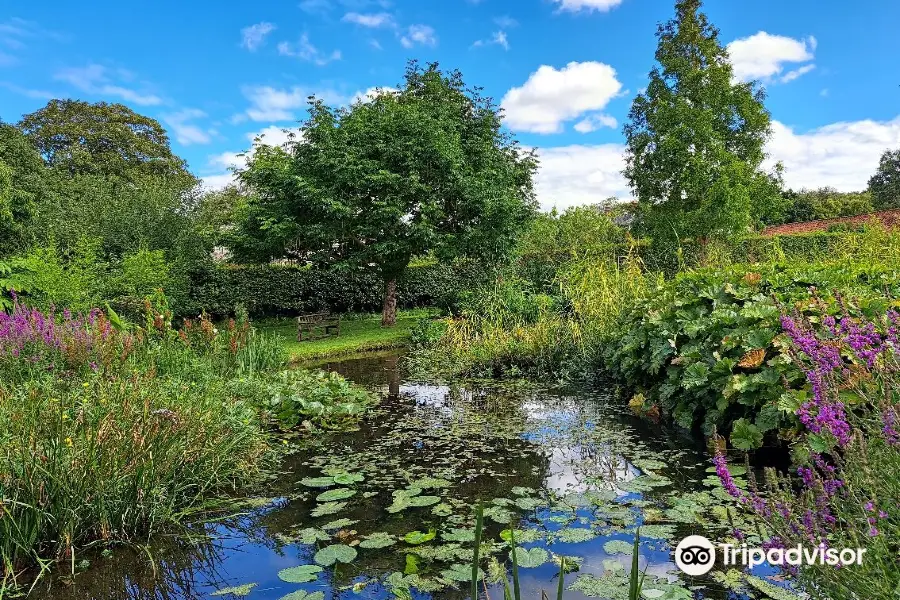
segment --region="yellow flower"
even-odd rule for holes
[[[82,386],[86,388],[90,386],[89,382],[84,382]]]
[[[63,414],[62,416],[62,420],[67,420],[69,419],[69,415],[67,414]]]
[[[283,445],[287,445],[288,443],[289,442],[285,439],[282,440],[283,444]]]
[[[71,438],[69,437],[68,436],[65,440],[65,442],[68,447],[72,447],[73,443]]]

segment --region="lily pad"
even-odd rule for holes
[[[323,591],[319,591],[309,593],[305,590],[297,590],[282,597],[280,600],[324,600],[325,596]]]
[[[347,488],[338,488],[324,491],[315,498],[319,502],[330,502],[350,498],[356,494],[355,490]]]
[[[278,576],[281,580],[290,583],[306,583],[314,581],[318,578],[318,574],[323,571],[322,567],[317,565],[301,565],[279,571]]]
[[[516,547],[515,552],[517,563],[520,568],[535,568],[541,566],[549,560],[549,553],[545,550],[541,548],[533,548],[529,550],[520,547]]]
[[[309,514],[314,517],[318,517],[337,513],[344,509],[348,504],[345,502],[328,502],[317,505]]]
[[[396,539],[395,537],[384,532],[378,532],[365,537],[359,544],[360,548],[373,549],[377,549],[390,546],[396,543]]]
[[[243,585],[220,589],[210,594],[212,596],[222,596],[231,595],[239,597],[244,597],[250,594],[250,592],[259,584],[255,583],[251,583]]]
[[[436,537],[436,530],[431,530],[427,532],[413,531],[408,533],[402,538],[408,543],[414,545],[419,545],[432,540]]]
[[[604,551],[608,554],[631,554],[633,551],[633,543],[629,543],[621,540],[610,540],[605,542],[603,546]]]
[[[336,484],[343,485],[350,485],[354,483],[358,483],[364,481],[365,477],[361,474],[357,473],[339,473],[334,476],[333,479]]]
[[[308,477],[301,480],[300,484],[308,487],[319,488],[324,487],[328,487],[333,486],[335,482],[334,477],[326,477]]]
[[[324,566],[331,566],[337,562],[346,563],[352,562],[357,557],[357,551],[352,547],[342,544],[328,545],[315,553],[314,559],[317,564]]]
[[[441,576],[448,580],[458,582],[470,582],[472,579],[472,566],[470,565],[455,563],[448,568],[441,571]],[[478,576],[479,581],[483,577],[483,573],[479,569]]]
[[[566,543],[580,543],[588,541],[595,538],[596,534],[591,529],[575,527],[569,527],[561,530],[556,533],[556,540]]]
[[[310,527],[300,530],[296,539],[301,543],[309,545],[314,544],[318,541],[327,541],[331,539],[331,535],[319,528]]]

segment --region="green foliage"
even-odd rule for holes
[[[770,117],[763,105],[764,91],[753,83],[735,83],[726,50],[718,40],[718,32],[700,11],[701,0],[680,0],[675,5],[676,17],[658,28],[657,66],[651,71],[646,93],[639,94],[634,101],[625,130],[628,146],[625,173],[640,203],[642,225],[650,234],[656,246],[671,248],[682,238],[725,239],[742,233],[767,210],[768,205],[778,197],[779,181],[759,170],[764,157],[763,146],[770,132]]]
[[[735,446],[748,449],[760,446],[765,432],[797,426],[793,411],[776,412],[770,409],[785,394],[785,384],[797,390],[805,385],[803,374],[787,354],[788,345],[779,323],[782,312],[796,310],[816,318],[842,310],[831,291],[840,290],[844,297],[857,299],[849,310],[868,312],[885,308],[889,301],[883,298],[886,290],[895,295],[900,289],[900,277],[890,267],[825,265],[813,266],[753,266],[739,266],[681,274],[640,301],[624,315],[604,354],[606,368],[644,396],[643,407],[657,405],[665,415],[687,429],[699,423],[708,435],[715,429],[730,434]],[[811,286],[818,290],[817,296],[810,292]]]
[[[21,249],[28,243],[28,230],[32,223],[37,207],[50,200],[52,191],[48,177],[40,156],[18,129],[0,121],[0,257]]]
[[[18,125],[48,164],[56,170],[69,176],[88,174],[116,177],[135,184],[146,176],[163,177],[185,189],[193,187],[197,180],[187,171],[185,162],[172,153],[165,129],[154,119],[138,114],[122,104],[95,103],[73,100],[51,100],[44,108],[24,116]]]
[[[332,109],[319,100],[312,103],[307,121],[301,127],[303,139],[286,149],[263,146],[255,151],[240,179],[255,192],[246,208],[234,246],[239,253],[265,259],[283,256],[289,245],[291,253],[326,262],[337,261],[366,266],[374,263],[385,285],[384,323],[393,325],[392,284],[403,273],[413,257],[433,253],[443,258],[467,254],[491,260],[503,256],[512,246],[515,236],[534,212],[532,177],[537,165],[531,153],[521,152],[516,142],[502,131],[500,112],[492,101],[467,88],[459,72],[443,73],[435,63],[424,69],[411,61],[399,92],[381,93],[367,102],[357,102],[348,109]]]
[[[180,314],[195,314],[203,310],[215,315],[228,315],[236,304],[244,304],[253,317],[289,315],[322,311],[337,313],[356,313],[373,312],[382,308],[378,275],[364,269],[315,268],[284,265],[258,265],[236,266],[227,265],[215,268],[199,269],[193,275],[190,288],[190,298],[184,305],[177,307]],[[464,263],[449,265],[433,263],[409,268],[398,283],[398,305],[404,308],[426,306],[452,306],[457,304],[460,291],[483,276],[475,265]]]
[[[813,190],[802,189],[798,192],[788,190],[783,194],[784,205],[778,214],[770,214],[764,220],[765,224],[772,225],[860,215],[873,212],[874,208],[871,192],[839,192],[833,188],[824,187]]]
[[[886,150],[882,155],[876,172],[869,181],[869,191],[871,192],[873,205],[876,210],[884,210],[900,207],[900,149],[896,150]]]

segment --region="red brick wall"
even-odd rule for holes
[[[900,228],[900,208],[854,216],[787,224],[767,227],[762,231],[761,235],[765,236],[798,234],[823,231],[827,231],[832,225],[839,224],[861,225],[876,221],[880,221],[886,228]]]

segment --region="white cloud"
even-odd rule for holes
[[[495,44],[500,46],[509,51],[509,45],[506,33],[503,31],[498,31],[493,34],[490,40],[479,40],[474,43],[472,47],[481,47],[487,45]]]
[[[584,10],[590,12],[592,11],[607,12],[621,4],[623,0],[554,0],[555,3],[560,5],[559,11],[577,12]]]
[[[352,98],[350,102],[355,103],[360,101],[364,102],[368,102],[380,95],[385,94],[391,94],[399,92],[398,88],[388,87],[371,87],[364,91],[357,92]]]
[[[175,135],[175,139],[182,145],[202,144],[206,144],[212,141],[211,131],[205,130],[189,121],[207,116],[203,111],[196,109],[185,109],[176,113],[172,113],[163,115],[162,119],[171,129]]]
[[[889,122],[869,120],[835,123],[802,133],[778,121],[773,121],[773,134],[765,149],[769,155],[764,168],[772,168],[777,160],[785,165],[785,186],[794,189],[830,186],[842,191],[856,191],[865,189],[869,179],[877,167],[879,159],[885,149],[900,147],[900,115]],[[630,198],[631,192],[621,171],[624,167],[625,146],[620,144],[604,144],[538,148],[540,167],[536,177],[536,192],[542,209],[549,210],[555,206],[561,210],[574,205],[594,203],[607,197]]]
[[[278,50],[281,55],[299,58],[306,61],[311,62],[319,66],[323,66],[333,61],[340,60],[341,56],[340,50],[334,50],[330,54],[324,53],[314,46],[310,41],[308,35],[304,33],[296,46],[288,42],[282,42],[278,44]]]
[[[371,28],[394,27],[395,23],[393,16],[386,12],[365,14],[355,12],[351,12],[344,15],[342,21],[353,23],[362,26]]]
[[[625,146],[620,144],[603,144],[601,145],[575,145],[560,147],[538,148],[540,164],[535,183],[536,194],[542,210],[548,211],[555,207],[561,211],[571,206],[595,203],[599,202],[610,196],[624,198],[631,197],[627,181],[621,173],[625,166],[624,159]]]
[[[773,135],[767,146],[770,167],[776,161],[781,161],[785,167],[784,177],[786,186],[794,189],[830,186],[842,191],[852,191],[865,189],[869,179],[877,167],[879,159],[885,149],[900,147],[900,116],[890,121],[878,121],[868,120],[834,123],[803,133],[797,133],[790,127],[777,121],[773,122]]]
[[[570,62],[566,67],[559,69],[544,65],[531,75],[523,86],[511,89],[504,96],[501,104],[505,112],[505,123],[514,130],[547,134],[561,132],[563,123],[576,118],[589,111],[601,110],[622,90],[622,84],[617,80],[615,70],[608,65],[597,62]]]
[[[120,85],[114,78],[127,81],[133,79],[128,72],[123,70],[116,70],[114,75],[106,67],[96,64],[90,64],[82,68],[71,68],[61,69],[54,75],[54,79],[66,82],[86,93],[103,97],[117,96],[127,101],[140,105],[158,105],[163,102],[158,96],[148,93],[140,92],[130,88]]]
[[[300,141],[304,138],[299,128],[287,128],[271,125],[259,131],[248,134],[244,137],[250,142],[250,149],[245,152],[225,152],[208,157],[208,166],[224,172],[202,177],[203,185],[206,189],[221,189],[235,182],[232,170],[240,170],[246,167],[250,155],[259,145],[279,146],[283,147],[287,144]]]
[[[605,127],[612,128],[616,128],[618,123],[616,119],[610,115],[605,114],[601,114],[589,115],[575,125],[574,128],[578,133],[589,133]]]
[[[434,29],[427,25],[420,24],[410,25],[405,36],[401,36],[401,44],[406,48],[410,48],[418,44],[433,47],[437,45],[437,38]]]
[[[752,36],[735,40],[728,44],[727,48],[734,70],[735,78],[742,81],[758,79],[765,81],[771,80],[782,73],[787,63],[807,63],[813,60],[817,42],[813,36],[803,39],[796,39],[760,31]],[[805,64],[781,78],[783,82],[791,81],[815,68],[813,64]]]
[[[507,15],[503,15],[495,18],[493,22],[502,29],[510,29],[518,26],[518,21],[511,17]]]
[[[330,104],[345,104],[348,100],[347,96],[331,89],[321,89],[317,90],[296,86],[285,89],[281,89],[268,86],[248,86],[243,89],[244,94],[252,105],[242,115],[238,115],[231,120],[238,123],[245,118],[259,122],[286,121],[295,119],[297,110],[307,106],[309,97],[313,95]]]
[[[251,51],[254,51],[263,45],[267,36],[277,28],[274,24],[267,22],[262,22],[246,27],[241,30],[242,38],[241,46]]]

